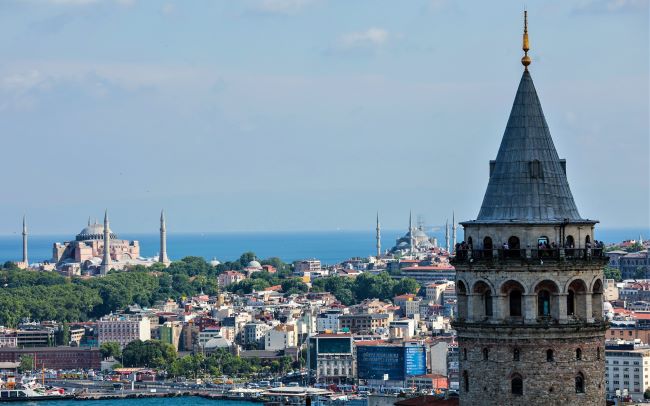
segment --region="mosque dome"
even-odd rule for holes
[[[262,265],[257,260],[253,260],[248,263],[247,268],[262,269]]]
[[[103,239],[104,226],[96,222],[92,224],[89,223],[85,228],[84,227],[81,231],[76,237],[76,241],[94,240]],[[114,239],[118,237],[112,232],[110,234],[110,238]]]
[[[222,263],[215,258],[214,258],[210,261],[210,265],[213,266],[217,266],[221,264]]]

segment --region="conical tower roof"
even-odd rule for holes
[[[564,162],[558,156],[529,71],[524,70],[496,159],[490,166],[490,178],[477,221],[486,223],[499,222],[555,223],[565,221],[589,221],[581,219],[568,184]]]

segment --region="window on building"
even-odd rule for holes
[[[520,361],[520,350],[517,348],[516,347],[513,351],[513,361]]]
[[[547,362],[553,362],[554,360],[554,353],[552,349],[548,349],[546,352],[546,358]]]
[[[577,348],[576,351],[576,360],[581,360],[582,358],[582,350],[579,348]]]
[[[583,373],[578,373],[578,374],[575,378],[575,387],[576,393],[583,393],[585,392],[584,381],[584,376],[581,374]]]
[[[467,349],[464,348],[463,351],[463,359],[466,360],[467,360]]]
[[[597,359],[600,360],[601,356],[601,351],[600,347],[597,347]]]
[[[511,393],[514,395],[523,395],[523,381],[521,376],[517,375],[516,375],[512,378],[511,383]]]
[[[486,362],[489,358],[489,352],[488,348],[483,348],[482,352],[483,356],[483,360],[486,360]]]

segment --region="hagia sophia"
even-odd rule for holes
[[[94,275],[104,275],[111,270],[122,270],[129,266],[137,265],[150,266],[156,263],[162,263],[167,266],[170,262],[167,256],[166,243],[166,224],[164,212],[161,212],[160,221],[160,254],[155,258],[143,258],[140,254],[140,246],[138,240],[128,240],[120,239],[110,228],[108,216],[106,211],[103,224],[89,219],[87,225],[76,235],[74,240],[54,243],[51,263],[47,267],[51,270],[55,270],[67,276]],[[16,263],[22,268],[30,267],[27,256],[27,227],[23,218],[23,260]]]

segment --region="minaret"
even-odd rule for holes
[[[167,254],[166,243],[166,223],[164,213],[162,209],[160,219],[160,247],[159,262],[167,266],[170,264]]]
[[[106,275],[111,268],[110,245],[110,230],[108,216],[106,209],[104,220],[104,250],[102,262],[100,266],[100,275]]]
[[[446,220],[445,231],[445,247],[447,252],[450,253],[450,243],[449,226],[448,219]]]
[[[455,221],[455,214],[453,210],[452,213],[452,239],[453,247],[452,245],[453,254],[456,254],[457,233],[457,225]]]
[[[23,253],[22,258],[22,262],[23,262],[25,267],[28,267],[28,252],[27,241],[28,235],[26,223],[26,216],[23,216],[22,231]]]
[[[415,252],[415,246],[414,229],[412,223],[412,213],[410,210],[409,215],[409,230],[410,246],[410,250],[412,254]]]
[[[377,249],[376,255],[378,259],[381,255],[381,234],[379,216],[378,212],[377,211],[376,228],[376,251]]]

